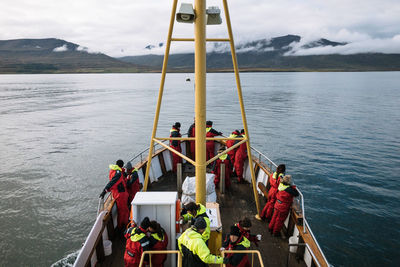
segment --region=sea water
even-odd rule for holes
[[[400,72],[331,73],[242,73],[241,79],[251,144],[278,164],[285,163],[296,184],[304,194],[307,219],[329,262],[337,266],[396,266],[400,261],[400,131]],[[149,146],[161,74],[65,74],[59,75],[0,75],[0,236],[1,266],[71,266],[95,219],[98,197],[108,180],[108,165],[120,158],[127,160]],[[228,136],[234,129],[243,129],[234,74],[207,74],[207,120],[214,121],[214,128]],[[194,118],[194,74],[168,74],[166,84],[157,136],[169,136],[169,128],[178,120],[182,125],[181,132],[186,132]]]

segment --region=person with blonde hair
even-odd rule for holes
[[[278,187],[278,191],[276,197],[277,198],[274,207],[274,213],[271,221],[269,225],[269,231],[275,236],[280,236],[280,231],[288,215],[293,202],[293,198],[298,196],[299,194],[297,190],[295,185],[291,185],[292,181],[291,179],[291,175],[285,175],[281,180]]]

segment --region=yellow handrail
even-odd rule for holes
[[[252,254],[252,260],[251,264],[253,267],[253,258],[254,254],[257,254],[259,261],[261,267],[264,267],[263,261],[260,252],[257,250],[226,250],[221,252],[222,256],[223,256],[227,253],[228,254],[235,254],[233,253],[242,254]],[[225,264],[221,264],[221,266],[225,266]]]
[[[139,262],[139,267],[142,267],[144,262],[144,256],[147,254],[149,254],[150,262],[150,267],[152,266],[151,261],[151,255],[154,254],[177,254],[178,256],[178,261],[176,266],[178,267],[182,267],[182,256],[179,250],[154,250],[152,251],[144,251],[141,257],[140,264]]]

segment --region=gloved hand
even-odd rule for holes
[[[104,198],[105,194],[106,194],[106,190],[102,190],[104,191],[99,195],[99,198]]]
[[[256,237],[257,240],[260,241],[261,241],[262,234],[261,236],[261,234],[257,234]]]
[[[220,249],[221,253],[223,251],[225,251],[225,249],[226,248],[222,247]]]
[[[229,262],[229,258],[228,257],[224,257],[223,260],[223,264],[228,264]]]

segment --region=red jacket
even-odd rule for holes
[[[151,250],[166,250],[168,245],[168,237],[166,233],[164,232],[163,236],[160,238],[158,234],[154,233],[151,234],[149,238],[150,242]],[[167,254],[153,254],[151,258],[151,262],[153,267],[162,267],[167,257]]]
[[[270,175],[269,180],[270,188],[268,192],[268,200],[271,200],[276,199],[276,195],[278,191],[278,187],[280,182],[280,179],[283,178],[284,174],[280,173],[277,178],[277,174],[275,171],[274,173]]]
[[[220,177],[220,169],[221,164],[225,164],[225,177],[228,178],[230,177],[231,170],[232,166],[230,157],[228,157],[230,156],[226,154],[224,155],[223,155],[216,160],[216,163],[214,167],[213,172],[214,173],[216,177]]]
[[[256,235],[250,234],[250,230],[246,230],[239,224],[241,223],[236,223],[235,226],[239,228],[241,234],[245,237],[250,241],[255,243],[256,246],[258,246],[258,238],[257,240]]]
[[[149,250],[150,246],[150,242],[148,237],[146,236],[146,232],[143,228],[139,227],[135,227],[133,228],[129,228],[125,234],[125,238],[127,239],[126,243],[126,247],[124,257],[125,266],[134,267],[139,266],[140,261],[143,251]]]
[[[127,191],[129,195],[129,199],[128,200],[130,204],[132,200],[133,200],[137,192],[140,191],[140,185],[138,171],[135,167],[135,169],[133,169],[132,173],[128,175],[127,186]]]
[[[180,130],[175,128],[176,127],[172,127],[172,129],[170,131],[170,137],[181,137]],[[181,141],[179,140],[170,140],[170,146],[173,147],[179,151],[180,151],[180,147]]]
[[[109,175],[109,183],[106,185],[105,190],[107,191],[111,191],[113,195],[114,199],[115,198],[120,194],[118,193],[126,192],[126,185],[124,177],[124,173],[120,167],[116,165],[109,165],[110,170]]]
[[[282,212],[285,212],[289,210],[292,204],[293,200],[294,197],[299,195],[298,190],[297,192],[296,186],[285,185],[281,183],[280,182],[276,196],[277,199],[275,203],[274,208]]]
[[[213,137],[217,136],[222,135],[222,133],[217,131],[210,126],[208,124],[206,127],[206,137]],[[212,140],[210,140],[206,142],[207,145],[212,144],[214,144],[214,141]]]

